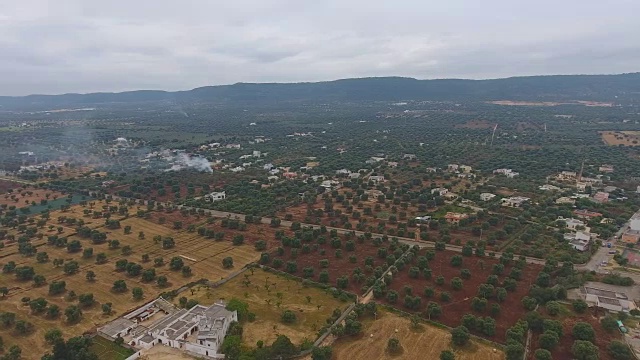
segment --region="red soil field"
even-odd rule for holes
[[[216,218],[214,224],[209,224],[206,222],[207,216],[193,215],[184,215],[177,209],[172,212],[152,212],[147,220],[160,225],[160,218],[164,216],[165,220],[164,226],[173,228],[173,221],[180,221],[183,223],[182,230],[186,229],[190,225],[195,225],[196,229],[201,226],[218,232],[224,232],[225,235],[224,240],[230,242],[234,236],[240,234],[244,236],[244,243],[253,245],[259,240],[265,240],[267,244],[267,248],[271,249],[280,245],[281,243],[275,236],[276,231],[283,230],[285,235],[290,237],[294,234],[290,229],[283,227],[274,228],[266,224],[246,224],[246,230],[232,229],[221,226],[221,218]],[[239,222],[244,223],[244,221]]]
[[[377,258],[377,252],[378,248],[371,243],[371,240],[365,240],[365,243],[360,243],[357,239],[353,240],[356,245],[354,251],[347,251],[345,247],[346,240],[342,240],[342,258],[336,258],[335,253],[336,249],[331,246],[329,238],[326,244],[318,244],[318,250],[305,254],[298,248],[298,255],[296,259],[291,259],[291,248],[285,247],[285,252],[283,256],[279,256],[274,252],[271,254],[273,259],[279,258],[284,262],[283,267],[277,270],[285,271],[286,262],[296,260],[298,270],[294,275],[302,278],[303,270],[306,266],[314,268],[314,275],[310,280],[318,282],[319,273],[323,270],[327,270],[329,277],[328,285],[336,287],[336,279],[345,275],[349,278],[349,286],[344,290],[358,295],[362,294],[361,288],[366,282],[356,283],[351,277],[353,270],[360,267],[367,278],[373,274],[365,272],[364,260],[370,255],[374,260],[373,269],[380,265],[385,271],[388,267],[384,259]],[[323,269],[318,262],[323,259],[329,260],[329,266]],[[351,263],[348,258],[353,255],[357,257],[356,263]],[[383,243],[381,247],[388,247],[390,243]],[[320,254],[321,249],[325,249],[325,255]],[[318,243],[312,242],[310,245]]]
[[[182,228],[187,228],[189,225],[196,224],[203,222],[206,218],[206,216],[192,215],[183,215],[180,210],[175,210],[171,212],[159,212],[155,211],[150,213],[148,218],[145,218],[150,221],[167,227],[172,228],[175,221],[179,221],[182,222]],[[160,218],[164,218],[165,220],[164,224],[161,224]]]
[[[9,190],[11,189],[15,189],[21,187],[21,184],[14,182],[2,180],[0,180],[0,194],[4,194],[5,193]]]
[[[410,278],[408,274],[409,267],[414,266],[407,264],[404,269],[396,274],[389,288],[398,292],[400,296],[396,304],[391,304],[385,298],[378,300],[406,311],[410,311],[403,306],[404,293],[403,288],[406,284],[412,287],[414,296],[418,295],[422,298],[420,312],[424,311],[429,301],[438,302],[442,308],[442,315],[435,320],[451,327],[455,327],[461,324],[461,318],[466,314],[473,314],[477,316],[490,316],[489,309],[493,303],[498,303],[501,307],[501,313],[494,317],[496,321],[496,335],[490,339],[504,344],[506,329],[514,325],[526,312],[521,303],[521,299],[528,294],[530,286],[535,280],[542,267],[537,265],[529,264],[523,269],[521,278],[518,282],[515,292],[509,292],[505,301],[501,303],[494,299],[489,299],[486,310],[481,313],[474,312],[471,307],[471,300],[477,295],[479,285],[486,282],[488,276],[492,274],[493,265],[499,263],[498,259],[487,257],[463,257],[463,266],[457,267],[450,265],[450,258],[461,253],[447,250],[448,251],[436,251],[436,255],[429,265],[432,271],[432,279],[425,279],[422,275],[416,279]],[[460,277],[460,271],[465,268],[471,270],[471,278],[463,281],[463,288],[459,290],[452,289],[450,282],[453,277]],[[514,264],[506,266],[503,275],[499,275],[499,287],[512,269]],[[442,291],[450,292],[452,299],[448,302],[441,301],[439,296]],[[424,294],[424,289],[430,286],[435,289],[435,295],[431,298],[427,298]],[[441,275],[446,279],[444,285],[440,286],[435,283],[435,279]],[[426,250],[422,250],[419,255],[424,255]],[[481,261],[485,263],[481,269]],[[478,332],[479,336],[486,337]],[[415,262],[418,257],[413,257]]]
[[[573,346],[574,340],[571,334],[574,325],[578,322],[586,322],[591,324],[595,332],[595,340],[594,344],[599,348],[599,360],[613,360],[613,358],[606,349],[609,343],[614,340],[623,341],[618,329],[611,333],[605,331],[597,318],[593,316],[593,311],[590,309],[586,314],[573,314],[570,316],[555,316],[544,315],[545,318],[562,321],[563,327],[563,334],[557,346],[553,349],[552,353],[553,359],[569,359],[573,358],[571,351],[571,347]],[[529,354],[528,359],[532,360],[536,359],[533,355],[536,349],[541,348],[538,344],[538,338],[540,334],[534,333],[532,340],[532,350]],[[538,312],[545,313],[545,310],[541,308]]]

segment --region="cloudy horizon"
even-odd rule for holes
[[[540,0],[535,2],[451,0],[447,2],[398,0],[393,1],[333,0],[310,2],[287,0],[237,0],[233,2],[194,0],[173,1],[151,0],[97,2],[92,0],[23,0],[19,2],[0,2],[0,95],[11,95],[110,92],[145,89],[168,90],[186,90],[201,86],[231,84],[239,82],[308,82],[372,76],[406,76],[420,79],[449,78],[479,79],[552,74],[607,74],[637,72],[640,53],[640,24],[634,17],[640,10],[640,1],[630,0],[595,1],[591,0]]]

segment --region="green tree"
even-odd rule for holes
[[[223,268],[228,269],[233,267],[233,261],[232,257],[225,257],[222,261]]]
[[[635,359],[631,351],[625,343],[618,341],[613,340],[607,347],[607,350],[614,360],[630,360]]]
[[[575,300],[572,304],[573,308],[576,312],[581,314],[585,312],[588,308],[588,304],[583,300],[581,299],[577,299],[579,300]]]
[[[311,352],[312,360],[331,360],[332,356],[332,350],[331,346],[324,346],[320,347],[313,347]]]
[[[282,321],[287,324],[291,324],[295,322],[296,320],[296,313],[290,310],[286,310],[282,313],[281,317]]]
[[[241,345],[242,341],[241,336],[232,335],[225,337],[221,346],[221,350],[225,355],[225,359],[236,360],[240,359],[241,351]]]
[[[439,359],[442,360],[455,360],[455,354],[450,350],[443,350],[440,354]]]
[[[139,287],[134,287],[132,290],[132,295],[134,300],[140,300],[143,298],[144,294],[143,290]]]
[[[576,340],[572,346],[571,350],[573,355],[578,360],[598,360],[598,347],[589,341],[581,340]]]
[[[470,334],[468,329],[464,326],[459,326],[457,327],[452,329],[451,332],[452,338],[452,342],[457,346],[462,346],[466,345],[470,338]]]
[[[104,303],[106,304],[102,304],[101,308],[104,315],[110,315],[112,312],[112,303]]]
[[[589,323],[583,322],[579,322],[574,325],[572,332],[572,336],[577,340],[591,341],[591,342],[595,341],[595,332],[593,328]]]
[[[75,323],[79,321],[82,317],[83,314],[81,309],[77,306],[76,305],[72,305],[66,308],[64,313],[69,323]]]
[[[297,348],[286,335],[278,335],[278,336],[271,346],[271,355],[274,357],[279,357],[286,358],[299,352]]]
[[[127,285],[125,281],[123,280],[116,280],[113,285],[112,290],[112,291],[116,292],[121,293],[127,290]]]
[[[545,349],[537,349],[534,354],[535,359],[538,360],[554,360],[550,351]]]
[[[387,351],[390,353],[394,354],[399,352],[401,348],[400,340],[394,337],[388,340],[387,347]]]
[[[559,341],[559,337],[558,336],[554,331],[548,330],[539,336],[539,341],[540,347],[547,350],[551,350],[557,345]]]
[[[53,345],[62,341],[64,341],[62,331],[56,328],[51,328],[46,331],[46,332],[44,336],[45,340],[49,345]]]
[[[617,320],[614,317],[610,316],[605,316],[600,322],[602,327],[608,332],[613,332],[617,330],[618,328]]]
[[[249,307],[248,303],[242,301],[236,298],[232,298],[227,304],[226,306],[226,310],[231,311],[237,311],[238,319],[239,320],[241,321],[245,319],[249,312]]]

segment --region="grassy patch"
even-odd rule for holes
[[[133,350],[118,345],[111,341],[105,339],[99,336],[92,338],[93,342],[90,348],[91,352],[97,355],[99,360],[123,360],[130,356],[135,352]]]
[[[256,314],[256,321],[245,326],[243,337],[244,342],[249,346],[253,347],[259,339],[271,344],[278,334],[286,335],[295,343],[299,344],[304,339],[315,340],[318,330],[322,328],[326,320],[336,308],[344,309],[347,305],[321,289],[310,287],[304,287],[300,281],[285,278],[275,274],[259,269],[255,269],[253,274],[248,270],[218,288],[211,288],[204,286],[192,287],[193,295],[188,292],[181,294],[189,298],[195,298],[202,304],[208,305],[220,299],[228,301],[233,298],[237,298],[249,304],[249,311]],[[296,322],[292,324],[284,324],[281,320],[281,314],[286,309],[294,311],[297,318]]]

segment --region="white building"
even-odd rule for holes
[[[519,173],[512,170],[513,169],[502,168],[501,169],[497,169],[493,171],[493,174],[500,174],[504,175],[509,178],[514,178],[514,177],[519,175]]]
[[[378,176],[370,176],[368,180],[373,182],[376,183],[384,182],[385,180],[384,176],[380,176],[382,175]]]
[[[496,197],[496,195],[491,193],[481,193],[480,196],[480,200],[485,201],[489,201]]]
[[[473,169],[472,168],[471,166],[464,165],[460,165],[459,168],[462,172],[467,173],[471,173]]]
[[[502,200],[502,206],[513,207],[521,207],[522,205],[530,200],[529,198],[520,196],[514,196],[516,197],[504,198]]]
[[[575,199],[574,199],[567,197],[560,197],[554,202],[557,204],[568,204],[572,205],[575,204]]]
[[[566,223],[568,229],[571,230],[575,230],[579,227],[587,228],[586,227],[586,223],[581,220],[573,218],[564,218],[560,216],[557,219],[558,221],[562,221]]]
[[[636,231],[640,230],[640,215],[635,215],[631,217],[630,221],[629,226],[631,230],[636,230]]]
[[[545,191],[556,191],[560,190],[560,188],[556,186],[548,184],[546,184],[541,186],[540,185],[539,189]]]
[[[439,187],[440,188],[435,188],[431,190],[431,194],[437,194],[438,196],[442,196],[446,195],[449,191],[449,190],[445,188]]]
[[[455,164],[449,164],[447,165],[447,169],[449,172],[453,172],[458,171],[459,165]]]
[[[262,151],[258,151],[254,150],[252,153],[252,156],[255,157],[260,157],[262,155],[261,152]]]
[[[338,181],[330,180],[325,180],[319,185],[322,187],[328,190],[332,190],[337,188],[340,184]]]
[[[158,344],[188,351],[209,358],[225,358],[218,351],[232,322],[237,321],[237,311],[227,311],[221,302],[208,307],[197,305],[188,310],[180,309],[158,320],[147,327],[139,326],[135,328],[132,337],[128,344],[136,348],[147,349]]]
[[[224,192],[213,192],[204,196],[204,200],[207,202],[214,202],[226,199],[226,192],[222,191]]]

